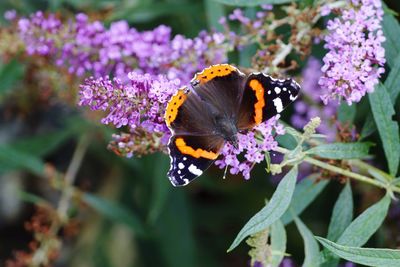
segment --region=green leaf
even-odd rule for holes
[[[271,264],[271,266],[275,267],[279,266],[284,257],[285,252],[286,250],[286,246],[287,238],[285,229],[283,223],[279,220],[272,224],[271,229],[271,245],[270,245],[272,253]]]
[[[353,203],[352,192],[350,182],[347,182],[346,186],[344,187],[337,200],[334,206],[328,230],[327,238],[330,240],[335,241],[341,236],[344,231],[350,224],[352,220],[353,216]],[[324,267],[333,266],[337,266],[339,260],[328,250],[325,248],[322,253],[322,256],[325,261],[323,264]]]
[[[348,246],[344,246],[333,242],[327,239],[320,237],[315,237],[322,245],[340,257],[349,261],[368,266],[400,266],[400,250],[385,249],[365,248],[356,247]]]
[[[362,130],[361,131],[361,135],[360,139],[364,139],[372,134],[377,130],[375,122],[372,114],[368,113],[370,114],[366,117]]]
[[[377,230],[383,222],[387,214],[390,202],[390,197],[387,193],[381,200],[370,207],[366,210],[353,221],[346,229],[337,241],[338,244],[349,246],[361,246],[365,244],[369,239]]]
[[[393,104],[395,104],[397,98],[400,93],[400,78],[399,80],[400,74],[400,53],[394,61],[394,64],[391,69],[387,78],[385,81],[384,85],[385,85],[389,94]]]
[[[139,218],[131,211],[124,207],[119,204],[112,202],[108,200],[86,192],[83,196],[84,201],[98,212],[107,218],[115,222],[123,224],[127,226],[133,230],[137,235],[143,236],[145,232],[144,226]]]
[[[258,49],[256,44],[251,44],[242,48],[239,52],[239,63],[241,67],[247,68],[251,67],[252,59],[253,55],[255,55]]]
[[[255,0],[251,1],[245,0],[214,0],[217,2],[222,3],[227,5],[240,6],[257,6],[263,4],[272,4],[272,5],[289,3],[293,2],[297,2],[299,0]]]
[[[356,143],[341,143],[323,144],[312,148],[307,151],[307,154],[312,154],[323,158],[332,159],[352,159],[365,158],[368,154],[369,149],[372,144],[367,142],[363,143],[360,142]]]
[[[154,165],[158,167],[153,169],[153,173],[152,182],[152,186],[153,190],[151,195],[150,210],[148,217],[150,223],[155,223],[159,217],[167,201],[169,195],[172,190],[172,186],[166,177],[166,173],[168,169],[170,163],[169,158],[164,155],[156,155],[159,156],[155,160]]]
[[[18,197],[22,200],[33,204],[40,205],[50,205],[46,200],[41,197],[31,193],[24,191],[19,191]]]
[[[224,31],[223,30],[223,26],[218,22],[220,18],[225,16],[224,7],[224,6],[217,2],[213,0],[205,0],[204,4],[205,4],[206,15],[209,28],[213,28],[220,32]]]
[[[340,122],[345,123],[352,123],[354,120],[356,113],[356,105],[348,105],[346,102],[342,102],[338,109],[338,118]]]
[[[314,267],[319,266],[318,261],[319,263],[319,246],[312,233],[301,220],[297,217],[294,220],[297,227],[302,237],[304,242],[304,246],[305,258],[302,266],[305,267]]]
[[[324,180],[316,182],[316,176],[308,177],[308,178],[304,179],[296,185],[292,200],[288,209],[284,214],[281,219],[284,225],[286,225],[293,221],[294,218],[293,215],[299,216],[314,200],[323,190],[329,182],[328,180]]]
[[[350,182],[348,182],[340,194],[334,206],[328,230],[327,238],[330,240],[335,241],[341,236],[344,231],[350,224],[352,220],[353,216],[353,203],[352,192]]]
[[[382,25],[384,34],[386,38],[386,41],[382,44],[385,49],[385,57],[390,67],[393,67],[395,64],[395,60],[400,54],[400,47],[399,43],[398,38],[400,35],[400,27],[399,23],[395,17],[391,14],[385,12],[383,19]]]
[[[388,163],[390,173],[393,177],[396,174],[399,166],[400,156],[400,146],[399,127],[398,123],[393,120],[392,117],[395,113],[391,100],[386,88],[383,84],[379,84],[375,89],[375,93],[369,94],[369,99],[375,122],[377,126],[380,137],[382,141],[386,159]]]
[[[20,81],[23,75],[25,70],[24,65],[15,60],[13,60],[8,63],[3,65],[0,64],[0,97],[7,93],[8,92],[12,89],[13,89],[14,84]]]
[[[198,13],[202,6],[197,3],[174,3],[160,2],[156,4],[152,3],[146,5],[136,6],[129,6],[120,9],[107,19],[110,21],[124,19],[131,23],[142,23],[149,22],[162,17],[174,15],[192,14],[194,15]]]
[[[155,236],[158,245],[155,249],[160,250],[163,257],[161,266],[176,267],[181,267],[196,266],[199,262],[204,263],[197,258],[196,240],[193,227],[194,223],[192,220],[190,204],[190,200],[187,196],[186,198],[187,192],[180,190],[175,190],[171,195],[162,212],[160,215],[160,223],[154,225]],[[144,266],[153,266],[152,264]],[[178,251],[179,257],[177,254]]]
[[[30,154],[22,152],[11,147],[6,145],[0,145],[0,174],[14,169],[23,169],[31,172],[41,177],[44,173],[44,162],[40,158]]]
[[[73,132],[70,128],[65,130],[57,131],[49,133],[38,135],[31,137],[25,138],[12,143],[11,146],[15,149],[20,151],[26,153],[39,156],[44,156],[53,151],[58,147],[70,137],[72,136]]]
[[[293,193],[295,187],[296,179],[298,172],[297,166],[294,166],[285,176],[281,181],[273,195],[267,205],[251,218],[241,230],[229,248],[228,252],[233,250],[244,239],[248,236],[256,233],[268,227],[278,220],[284,213],[287,209],[290,203]]]

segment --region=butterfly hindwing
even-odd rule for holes
[[[241,130],[250,129],[264,121],[265,121],[276,115],[281,113],[287,106],[297,98],[300,88],[299,84],[292,79],[283,79],[285,80],[275,79],[262,73],[254,73],[249,75],[245,84],[239,113],[238,128]]]
[[[182,186],[186,185],[194,179],[201,175],[214,161],[217,158],[224,143],[224,139],[218,136],[197,136],[180,135],[171,137],[168,145],[169,153],[171,160],[171,166],[167,176],[174,186]]]

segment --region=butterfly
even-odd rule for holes
[[[184,186],[199,176],[217,159],[225,143],[228,142],[236,148],[238,144],[237,133],[250,130],[257,125],[280,113],[292,102],[297,98],[300,88],[299,84],[292,79],[275,79],[263,73],[253,73],[246,75],[230,64],[220,64],[211,66],[196,74],[188,86],[181,88],[168,102],[165,113],[165,122],[172,134],[168,143],[168,147],[171,165],[167,175],[173,186]]]

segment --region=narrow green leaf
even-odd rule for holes
[[[154,229],[157,246],[154,248],[161,251],[162,257],[161,266],[174,267],[180,267],[197,266],[199,262],[204,263],[197,258],[196,240],[193,227],[194,223],[191,214],[190,202],[186,191],[176,190],[171,195],[160,215],[160,223],[154,225]],[[145,266],[153,266],[151,263]],[[179,252],[179,256],[177,256],[176,252]]]
[[[279,266],[282,261],[283,260],[286,249],[286,245],[287,239],[285,228],[281,220],[279,220],[272,224],[271,229],[271,252],[272,250],[271,266],[275,267]]]
[[[294,218],[293,215],[299,216],[314,200],[323,190],[329,182],[328,180],[323,180],[316,183],[316,176],[308,177],[308,178],[304,179],[296,185],[292,200],[288,209],[284,214],[281,219],[284,225],[286,225],[293,221]]]
[[[152,3],[146,5],[136,6],[127,6],[127,8],[121,9],[117,12],[113,13],[114,14],[107,19],[110,21],[124,19],[131,23],[143,23],[147,22],[166,16],[176,15],[191,14],[195,15],[203,7],[197,3],[176,3],[160,2],[156,4]]]
[[[387,214],[390,202],[390,197],[387,193],[381,200],[370,207],[366,210],[353,221],[346,229],[337,241],[338,244],[349,246],[361,246],[365,244],[369,239],[377,230],[383,222]]]
[[[50,205],[46,200],[41,197],[31,193],[24,191],[19,191],[18,196],[21,200],[34,204],[39,205],[43,204],[46,205]]]
[[[64,129],[66,130],[57,131],[53,132],[26,138],[17,141],[12,143],[11,146],[17,150],[26,153],[32,154],[39,156],[44,156],[56,149],[58,147],[70,137],[72,136],[73,131],[70,129]]]
[[[399,80],[400,74],[400,53],[394,61],[394,64],[391,69],[387,78],[385,81],[384,85],[385,85],[389,94],[393,104],[395,104],[396,100],[400,93],[400,78]]]
[[[160,156],[154,160],[156,160],[155,165],[158,168],[154,168],[153,173],[152,181],[153,185],[152,186],[153,190],[151,196],[152,196],[150,206],[149,216],[148,218],[150,223],[155,223],[159,217],[164,206],[172,189],[170,183],[166,177],[166,173],[168,169],[169,165],[169,159],[163,155],[158,155]]]
[[[327,238],[332,241],[336,241],[350,224],[352,220],[353,216],[353,203],[352,192],[350,182],[348,182],[340,194],[334,206],[328,230]],[[325,262],[321,265],[325,267],[332,266],[337,266],[339,261],[337,257],[332,254],[329,250],[325,248],[321,254]]]
[[[385,12],[383,19],[382,25],[384,34],[386,38],[386,40],[383,44],[383,45],[385,49],[385,57],[390,67],[393,67],[395,64],[395,59],[397,58],[400,53],[400,48],[398,38],[400,35],[400,27],[399,23],[395,17],[387,12]]]
[[[120,223],[126,225],[132,229],[136,234],[140,235],[144,235],[145,229],[141,221],[133,212],[122,206],[118,204],[97,196],[89,193],[85,193],[83,197],[84,201],[98,212],[107,218],[115,222]]]
[[[285,176],[281,181],[278,186],[276,190],[267,205],[251,218],[241,230],[229,248],[228,252],[233,250],[244,239],[248,236],[256,233],[268,227],[278,220],[284,213],[287,209],[290,203],[293,193],[295,186],[298,170],[297,166],[294,166]]]
[[[356,113],[356,105],[349,105],[345,102],[343,101],[339,107],[338,110],[338,118],[340,122],[345,123],[349,123],[351,124],[354,120]]]
[[[5,145],[0,145],[0,173],[8,171],[15,169],[23,169],[31,172],[35,174],[40,176],[44,174],[44,162],[40,158],[30,154],[19,151],[9,146]]]
[[[341,236],[344,231],[350,224],[352,220],[353,216],[353,203],[352,192],[350,182],[347,182],[346,186],[344,187],[337,200],[334,206],[328,230],[327,238],[330,240],[335,241]]]
[[[399,166],[400,158],[400,146],[399,127],[398,123],[393,120],[392,117],[395,113],[391,100],[386,88],[383,84],[379,84],[375,89],[375,93],[369,94],[369,99],[375,122],[378,128],[378,131],[382,141],[386,159],[388,163],[390,173],[393,177],[396,174]]]
[[[332,159],[352,159],[365,158],[368,154],[369,149],[372,144],[368,142],[363,143],[359,142],[357,143],[341,143],[323,144],[312,148],[307,151],[307,154],[312,154],[323,158]]]
[[[24,72],[24,65],[15,60],[13,60],[8,63],[3,65],[0,64],[0,97],[7,93],[8,91],[12,89],[14,84],[21,80],[22,76]]]
[[[304,248],[305,258],[302,266],[305,267],[315,267],[319,266],[319,246],[312,233],[301,220],[297,217],[294,220],[297,227],[303,239],[304,243]]]
[[[333,242],[327,239],[320,237],[315,237],[322,245],[340,257],[349,261],[368,266],[400,266],[400,250],[384,249],[369,248],[365,248],[346,246],[341,245]]]
[[[292,2],[296,2],[299,0],[255,0],[251,1],[245,0],[214,0],[217,2],[222,3],[227,5],[238,6],[257,6],[263,4],[270,4],[274,5],[279,4],[283,4]]]
[[[211,28],[213,28],[220,32],[223,32],[223,28],[219,21],[220,18],[225,16],[224,7],[222,4],[217,2],[213,0],[205,0],[204,5],[205,3],[205,7],[208,25]]]

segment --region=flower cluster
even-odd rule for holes
[[[45,17],[43,13],[39,11],[31,15],[29,19],[23,18],[18,21],[18,26],[21,38],[24,42],[26,46],[26,52],[30,55],[34,54],[45,55],[51,54],[56,52],[56,42],[57,40],[53,37],[59,35],[62,28],[62,24],[60,20],[56,18],[55,14],[50,14],[49,16]]]
[[[276,148],[278,144],[274,139],[273,133],[280,135],[284,134],[284,126],[278,123],[279,115],[278,115],[257,126],[251,131],[244,134],[238,133],[238,147],[236,150],[229,142],[225,145],[222,151],[222,158],[216,161],[215,164],[222,169],[229,166],[231,174],[237,174],[242,173],[245,179],[250,179],[250,172],[255,164],[262,162],[265,158],[265,153]],[[239,159],[239,155],[244,155],[244,160],[240,161]]]
[[[142,74],[135,72],[130,72],[127,76],[129,82],[123,82],[118,78],[109,79],[108,77],[92,78],[87,79],[81,86],[79,104],[82,105],[90,106],[92,110],[102,110],[107,112],[107,115],[100,121],[104,124],[112,124],[117,128],[127,126],[133,134],[133,132],[144,131],[149,134],[157,134],[162,140],[161,146],[167,143],[169,131],[165,124],[163,116],[167,102],[180,86],[180,79],[168,80],[164,75],[152,76],[149,74]],[[118,146],[125,151],[127,146],[132,147],[135,143],[126,136],[122,137],[115,135],[116,139],[122,139],[118,142]],[[131,152],[121,153],[131,157]]]
[[[385,52],[382,44],[385,40],[380,24],[383,16],[382,3],[378,0],[348,0],[347,5],[339,10],[341,14],[340,16],[328,21],[327,28],[329,32],[325,37],[325,48],[329,50],[323,59],[325,65],[321,68],[324,74],[318,82],[326,93],[321,96],[325,104],[331,100],[342,96],[348,103],[357,102],[367,93],[372,92],[379,78],[384,71],[383,66],[385,62],[384,56]],[[325,16],[328,13],[326,9],[322,9]]]
[[[172,38],[170,28],[162,25],[152,30],[140,32],[130,27],[126,21],[119,21],[112,23],[108,30],[101,21],[90,21],[86,14],[76,14],[75,19],[64,23],[53,14],[45,15],[40,11],[27,18],[21,18],[18,23],[21,38],[26,45],[27,54],[39,54],[53,57],[55,62],[59,66],[68,66],[69,73],[74,73],[80,76],[87,73],[97,78],[108,75],[120,77],[124,76],[130,71],[135,70],[153,75],[164,74],[169,78],[177,78],[188,82],[195,72],[214,63],[226,62],[227,48],[223,34],[202,32],[192,40],[181,35],[177,35]]]

